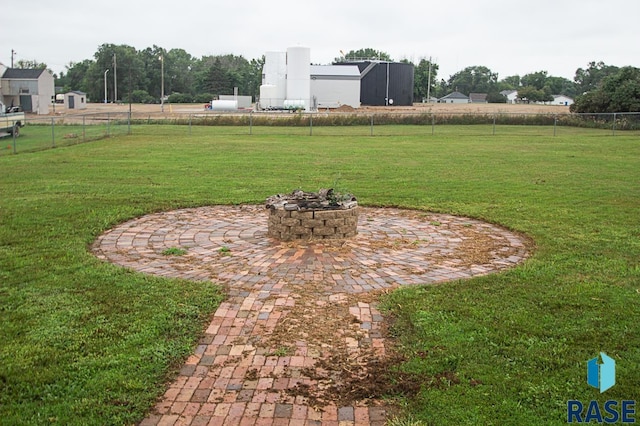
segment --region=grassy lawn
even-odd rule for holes
[[[214,127],[134,126],[133,134],[47,151],[0,157],[0,424],[131,424],[141,419],[189,352],[223,295],[215,285],[149,277],[98,261],[87,250],[96,237],[114,224],[149,212],[209,204],[262,203],[267,196],[301,187],[312,191],[332,184],[336,178],[365,205],[406,207],[473,216],[528,234],[537,243],[534,256],[518,268],[497,275],[435,286],[406,288],[389,295],[383,302],[387,313],[395,318],[391,330],[407,360],[400,368],[424,384],[418,397],[401,401],[409,416],[426,424],[566,424],[566,400],[640,399],[640,140],[637,135],[562,128],[554,138],[548,129],[500,127],[495,137],[486,125],[476,133],[452,126],[431,136],[430,129],[387,128],[392,136],[359,134],[338,136],[306,133],[235,135]],[[586,362],[602,351],[617,360],[617,385],[603,394],[586,385]]]

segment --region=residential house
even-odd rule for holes
[[[511,104],[516,103],[518,98],[518,94],[517,90],[504,90],[499,93],[502,95],[507,99],[507,103]]]
[[[487,98],[488,94],[486,93],[470,93],[469,98],[470,103],[488,103]]]
[[[553,95],[554,100],[553,100],[552,104],[555,105],[560,105],[569,106],[573,104],[574,100],[571,98],[567,96],[563,95]]]
[[[438,103],[469,103],[469,97],[459,92],[455,91],[439,99]]]

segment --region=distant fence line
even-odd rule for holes
[[[0,154],[43,149],[89,141],[119,135],[129,134],[139,125],[174,125],[187,127],[190,135],[193,128],[199,126],[218,126],[233,134],[258,134],[262,131],[271,134],[290,134],[295,127],[302,135],[327,134],[327,129],[331,129],[330,134],[335,136],[356,134],[346,128],[358,128],[359,134],[364,136],[406,134],[397,127],[391,127],[387,131],[385,126],[419,126],[421,134],[435,134],[440,127],[449,125],[466,126],[489,126],[482,133],[497,134],[499,126],[539,126],[550,129],[548,133],[555,136],[559,127],[577,127],[603,130],[612,135],[619,131],[640,131],[640,113],[564,113],[560,114],[546,113],[481,113],[459,112],[315,112],[311,113],[295,112],[251,112],[142,113],[128,112],[95,113],[48,117],[28,117],[26,126],[18,138],[6,137],[1,140],[4,146]]]

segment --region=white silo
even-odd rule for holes
[[[263,108],[274,107],[283,107],[286,96],[286,77],[287,71],[286,56],[286,52],[266,52],[265,57],[265,63],[263,67],[263,79],[262,83],[266,89],[264,94],[261,86],[260,103]]]
[[[304,105],[305,110],[309,110],[311,105],[310,100],[310,94],[311,90],[310,83],[310,49],[305,47],[291,47],[287,49],[286,100],[288,104],[293,103],[296,105]]]

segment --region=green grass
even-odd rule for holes
[[[416,398],[402,401],[408,419],[427,424],[564,424],[567,399],[639,399],[640,353],[640,141],[635,134],[618,133],[614,138],[599,130],[563,128],[559,135],[522,134],[523,128],[503,127],[495,136],[466,127],[448,126],[440,134],[420,133],[399,125],[393,136],[274,134],[230,135],[218,127],[193,127],[189,136],[184,126],[135,126],[132,135],[39,152],[0,157],[0,424],[131,424],[141,419],[194,345],[222,296],[213,284],[150,277],[98,261],[88,250],[98,234],[122,221],[151,212],[198,205],[263,202],[267,196],[301,187],[313,191],[339,180],[366,206],[399,206],[465,215],[498,223],[531,236],[537,245],[534,256],[518,268],[496,275],[435,286],[406,288],[391,294],[384,301],[386,312],[396,318],[392,329],[407,360],[400,368],[423,382],[423,390]],[[601,351],[617,360],[617,385],[602,395],[585,384],[586,361]],[[435,383],[432,378],[445,371],[460,382]]]

